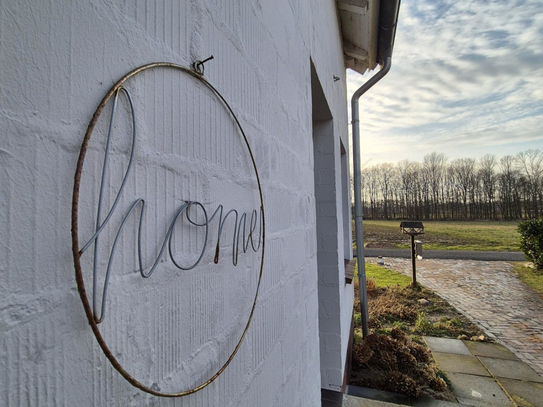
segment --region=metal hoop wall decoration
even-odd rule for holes
[[[178,397],[192,394],[206,387],[221,375],[236,355],[246,335],[254,314],[263,272],[264,259],[265,229],[263,196],[260,179],[254,156],[245,133],[235,113],[220,92],[203,77],[203,64],[213,57],[192,64],[192,70],[177,64],[165,62],[152,63],[138,67],[125,75],[108,91],[98,106],[88,125],[81,147],[74,179],[71,227],[73,256],[77,286],[87,318],[98,343],[113,367],[131,384],[145,392],[161,397]],[[109,276],[109,264],[104,285],[101,313],[96,312],[96,286],[93,287],[93,306],[90,305],[84,281],[81,260],[82,254],[93,244],[97,245],[98,236],[108,221],[120,197],[115,197],[115,203],[104,221],[100,222],[100,201],[95,234],[80,248],[78,228],[80,190],[83,168],[90,140],[99,118],[108,102],[113,98],[112,118],[114,115],[117,99],[122,91],[128,100],[132,109],[133,143],[130,160],[122,182],[120,194],[125,184],[133,159],[135,139],[135,115],[130,94],[123,86],[128,80],[145,71],[154,69],[172,69],[180,71],[191,76],[204,85],[218,98],[226,111],[232,118],[243,139],[243,144],[248,152],[258,188],[258,194],[260,201],[260,223],[257,219],[256,209],[250,216],[248,237],[246,231],[247,214],[240,215],[239,227],[234,229],[233,252],[233,264],[237,264],[237,253],[240,248],[240,235],[243,225],[243,232],[241,249],[245,252],[250,244],[255,252],[261,247],[262,251],[255,293],[247,320],[237,344],[225,362],[210,378],[188,390],[166,393],[145,385],[132,376],[121,364],[110,350],[98,326],[104,317],[106,303],[105,301]],[[222,226],[227,217],[234,211],[237,226],[238,212],[234,210],[229,211],[224,218],[221,204],[209,218],[201,203],[193,201],[184,204],[177,212],[162,246],[159,257],[164,253],[166,241],[170,237],[169,245],[171,246],[171,232],[177,219],[184,214],[193,225],[206,227],[206,242],[207,240],[207,224],[219,213],[219,239],[222,232]],[[204,212],[206,224],[200,224],[190,219],[189,210],[191,206],[199,206]],[[140,198],[132,206],[123,220],[112,248],[111,260],[115,249],[116,241],[123,228],[127,218],[138,205],[145,206]],[[260,226],[259,241],[256,248],[252,237],[258,222]],[[158,263],[158,259],[147,274],[140,269],[143,278],[149,277]],[[175,264],[179,269],[188,270],[198,264],[201,257],[188,269]],[[104,166],[106,166],[110,135],[108,136]],[[214,262],[218,263],[218,243]],[[110,125],[110,134],[113,124],[113,117]],[[102,184],[100,190],[100,200],[102,194]]]

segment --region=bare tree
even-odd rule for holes
[[[369,198],[370,216],[372,219],[376,219],[376,211],[378,203],[378,172],[376,167],[363,168],[362,171],[364,181],[363,188],[366,190],[365,195]]]
[[[394,168],[391,164],[387,163],[383,163],[375,167],[377,170],[377,178],[380,189],[381,195],[383,199],[383,217],[388,220],[389,217],[389,204],[391,193],[392,180],[394,173]]]
[[[519,170],[515,168],[515,158],[509,155],[501,158],[499,165],[498,183],[499,189],[499,198],[501,211],[503,219],[518,219],[522,217],[518,185],[520,176]]]
[[[464,211],[464,218],[468,219],[468,199],[473,196],[472,191],[475,180],[475,160],[473,159],[463,158],[465,159],[457,159],[452,162],[451,165],[453,169],[454,182],[457,189],[462,200]]]
[[[434,208],[434,218],[439,218],[439,208],[442,201],[440,198],[443,194],[443,177],[445,172],[445,168],[448,158],[442,153],[433,152],[425,156],[423,162],[425,170],[425,174],[428,178],[429,185]]]
[[[488,154],[479,159],[479,177],[481,181],[483,190],[483,203],[486,217],[489,219],[496,219],[496,214],[494,206],[494,202],[496,186],[496,176],[495,172],[496,162],[496,156]]]
[[[477,160],[469,158],[457,159],[448,164],[446,155],[435,152],[425,156],[423,164],[406,160],[393,165],[386,163],[363,169],[362,173],[363,193],[363,204],[369,206],[369,218],[383,218],[456,219],[516,219],[541,216],[543,212],[543,153],[539,150],[528,150],[515,156],[505,156],[498,161],[495,156],[489,154]]]
[[[531,204],[531,210],[528,216],[536,218],[539,216],[539,211],[538,198],[540,193],[543,165],[543,153],[539,150],[531,149],[517,154],[517,162],[523,173],[526,178],[528,190],[530,194]]]
[[[414,191],[415,175],[415,164],[407,160],[402,160],[397,165],[399,177],[401,192],[405,205],[405,211],[402,217],[411,217],[414,211],[415,201]]]

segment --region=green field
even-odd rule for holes
[[[478,251],[519,251],[519,235],[517,231],[517,222],[495,221],[424,221],[425,233],[416,238],[422,241],[426,250],[455,250]],[[363,224],[365,246],[370,247],[409,248],[410,244],[409,236],[402,234],[399,226],[401,221],[386,221],[365,220]]]

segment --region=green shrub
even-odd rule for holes
[[[529,261],[533,262],[537,269],[543,269],[543,219],[533,219],[531,220],[523,221],[518,224],[518,230],[520,234],[520,247]]]

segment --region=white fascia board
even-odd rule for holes
[[[361,5],[355,5],[345,2],[338,2],[338,8],[341,10],[356,14],[364,15],[367,13],[368,9],[368,4],[369,3],[365,2],[360,6]]]
[[[366,70],[375,68],[377,64],[376,60],[377,56],[377,41],[380,0],[342,0],[337,3],[343,41],[343,49],[345,57],[345,66],[363,74]]]

